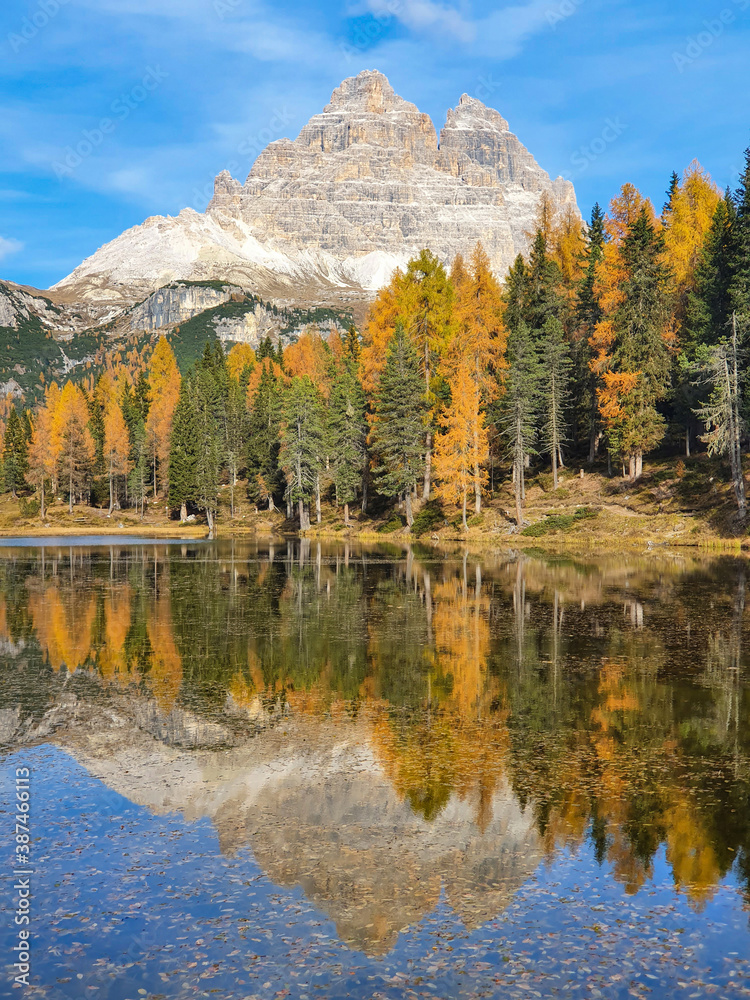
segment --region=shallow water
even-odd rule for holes
[[[293,542],[271,548],[244,542],[68,545],[0,547],[0,823],[7,832],[6,875],[11,877],[16,768],[30,768],[32,995],[51,997],[391,997],[738,997],[750,995],[750,704],[745,643],[746,564],[742,560],[656,556],[554,557],[507,552],[482,555]],[[10,877],[3,880],[5,989],[11,995],[14,892]]]

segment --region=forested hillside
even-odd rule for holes
[[[427,248],[395,274],[373,302],[363,328],[322,335],[313,324],[285,348],[266,338],[255,351],[246,342],[225,350],[210,333],[214,317],[204,312],[146,351],[142,345],[103,355],[85,377],[44,386],[44,399],[33,409],[4,402],[3,486],[15,496],[36,497],[40,514],[54,497],[114,507],[130,505],[142,510],[157,497],[183,519],[198,513],[213,527],[222,491],[230,491],[229,517],[241,502],[284,512],[305,531],[332,505],[347,525],[354,512],[396,504],[407,525],[456,510],[465,528],[502,483],[511,482],[516,526],[523,529],[527,478],[544,469],[558,491],[560,471],[572,462],[638,483],[652,454],[683,456],[683,466],[698,450],[726,463],[740,521],[747,512],[741,454],[746,446],[746,344],[750,328],[750,150],[736,191],[721,193],[697,162],[671,180],[664,205],[659,210],[627,183],[604,211],[596,204],[587,226],[543,197],[528,257],[518,256],[503,285],[495,278],[482,245],[447,268]],[[218,307],[230,317],[248,304],[233,300]]]

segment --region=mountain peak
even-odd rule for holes
[[[489,129],[500,132],[509,132],[509,124],[497,110],[488,107],[481,101],[464,93],[455,109],[450,109],[447,113],[446,128],[452,128],[475,131]]]
[[[393,88],[386,76],[377,70],[364,70],[354,77],[347,78],[334,90],[329,103],[324,109],[325,113],[338,113],[349,111],[383,114],[394,111],[417,111],[416,106],[406,101],[394,92]]]
[[[221,279],[269,296],[315,288],[333,296],[366,295],[387,282],[393,269],[427,246],[448,264],[459,251],[467,258],[480,240],[497,275],[502,277],[519,252],[526,252],[540,200],[546,192],[560,209],[570,206],[577,212],[574,189],[570,181],[552,181],[497,111],[465,93],[449,112],[439,142],[432,119],[396,93],[384,73],[369,69],[342,81],[322,112],[311,117],[295,139],[277,139],[258,155],[243,185],[225,170],[217,177],[214,196],[205,214],[185,212],[175,219],[156,219],[121,236],[81,265],[62,285],[81,287],[81,297],[121,288],[130,296],[174,279]]]

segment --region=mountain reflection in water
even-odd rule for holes
[[[246,847],[276,886],[300,886],[309,901],[334,920],[341,941],[373,956],[389,952],[399,935],[445,900],[468,929],[478,927],[502,912],[543,861],[587,843],[629,893],[636,894],[652,875],[654,859],[663,851],[676,887],[694,912],[700,912],[731,870],[747,898],[750,875],[750,715],[745,645],[745,561],[660,555],[563,558],[507,553],[442,555],[429,549],[362,548],[294,542],[274,547],[228,540],[212,544],[0,549],[0,741],[9,749],[51,742],[71,753],[90,773],[129,800],[161,815],[178,812],[189,822],[209,818],[228,857]]]

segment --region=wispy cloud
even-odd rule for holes
[[[472,42],[476,36],[476,24],[466,20],[459,10],[452,7],[426,0],[367,0],[367,10],[376,17],[393,17],[414,33],[437,35],[467,43]]]
[[[365,0],[365,9],[375,17],[395,19],[415,35],[427,35],[469,47],[474,51],[489,55],[496,59],[509,58],[518,53],[523,42],[537,31],[548,28],[551,0],[529,0],[525,3],[510,3],[486,15],[472,18],[456,7],[427,0]]]
[[[13,238],[7,238],[0,236],[0,260],[3,260],[7,257],[22,250],[25,244]]]

